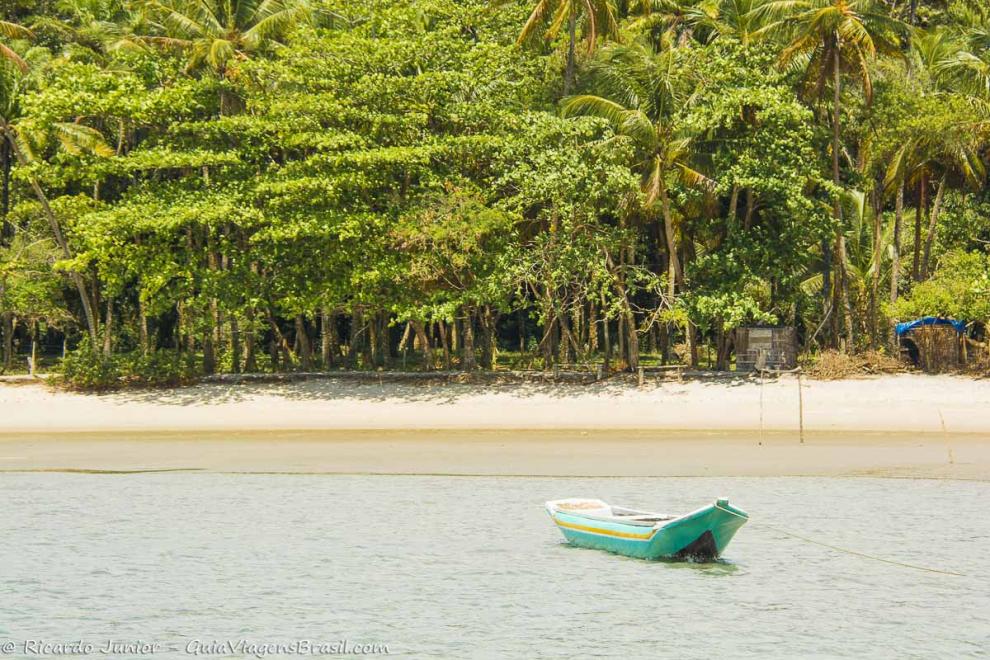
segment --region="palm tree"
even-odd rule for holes
[[[704,35],[703,40],[709,42],[719,39],[733,39],[745,47],[767,36],[775,26],[767,20],[767,16],[762,9],[768,0],[719,0],[706,9],[703,17],[698,19],[696,29]]]
[[[771,0],[760,8],[759,13],[776,20],[774,26],[790,35],[789,42],[780,55],[780,66],[798,66],[804,69],[806,82],[811,83],[814,97],[820,102],[825,98],[827,84],[831,81],[832,167],[833,182],[838,188],[842,185],[840,167],[842,98],[842,74],[853,74],[861,84],[868,103],[872,100],[872,84],[868,64],[879,53],[900,55],[902,24],[892,18],[873,0]],[[846,259],[844,234],[841,229],[841,199],[836,195],[833,205],[835,224],[836,277],[832,289],[832,302],[825,304],[834,311],[841,303],[845,311],[846,340],[853,342],[853,329],[848,295],[843,286]],[[827,242],[824,246],[823,292],[827,299],[829,292],[830,251]]]
[[[704,22],[709,16],[717,11],[715,0],[633,0],[629,7],[629,13],[636,17],[628,23],[627,28],[632,33],[647,36],[657,51],[686,45],[694,35],[696,27]]]
[[[22,72],[27,71],[27,63],[11,47],[3,42],[7,39],[27,39],[33,37],[33,33],[27,28],[16,23],[0,20],[0,63],[4,60],[14,63]]]
[[[635,167],[640,172],[648,210],[656,211],[657,206],[662,217],[668,262],[668,304],[673,302],[677,284],[683,280],[669,190],[670,178],[676,178],[688,185],[711,187],[711,181],[689,165],[691,157],[691,139],[677,128],[676,112],[685,100],[676,85],[677,60],[673,50],[655,54],[641,42],[630,45],[615,45],[606,49],[591,68],[592,76],[598,83],[603,95],[580,95],[564,99],[563,111],[566,116],[589,115],[607,119],[618,136],[631,140],[635,147],[637,161]]]
[[[0,88],[3,92],[0,96],[0,142],[7,157],[12,155],[18,164],[28,172],[28,183],[35,195],[49,224],[54,239],[63,259],[71,260],[73,255],[59,220],[52,208],[38,178],[29,167],[36,160],[33,145],[43,143],[53,137],[66,150],[75,153],[85,151],[107,156],[113,155],[113,151],[105,144],[99,132],[80,123],[53,123],[48,134],[40,134],[20,124],[20,97],[27,83],[27,77],[19,71],[3,71],[0,65]],[[86,282],[78,271],[70,270],[69,275],[79,294],[88,332],[95,346],[97,336],[97,321]]]
[[[187,71],[210,70],[222,79],[230,78],[233,64],[269,48],[293,29],[312,17],[313,9],[310,0],[145,0],[144,6],[149,12],[157,34],[144,36],[144,40],[158,45],[183,51],[187,57]],[[221,93],[221,112],[230,109],[231,98]]]
[[[990,23],[979,23],[969,26],[964,26],[962,33],[952,44],[955,48],[949,48],[939,54],[939,59],[932,64],[940,83],[949,84],[956,90],[985,101],[990,100]]]
[[[32,26],[37,30],[56,35],[63,43],[83,46],[96,54],[125,49],[144,49],[148,46],[136,36],[147,30],[146,17],[149,11],[147,7],[127,0],[60,0],[57,13],[39,15],[33,19]]]
[[[578,23],[582,24],[587,54],[594,51],[599,36],[607,38],[617,37],[619,32],[616,8],[612,0],[538,0],[522,29],[516,43],[521,45],[539,38],[550,40],[556,39],[566,24],[568,33],[568,48],[564,84],[564,95],[568,94],[573,85],[575,70]]]
[[[980,154],[989,125],[979,117],[980,100],[990,98],[982,95],[990,78],[990,63],[985,73],[973,62],[979,58],[967,49],[979,52],[983,33],[978,27],[960,32],[946,28],[915,32],[909,53],[910,73],[919,97],[928,100],[927,110],[919,112],[919,116],[909,118],[903,140],[887,158],[885,184],[889,190],[896,186],[899,191],[908,183],[917,187],[912,276],[915,281],[926,279],[929,270],[931,251],[946,184],[956,182],[973,187],[979,187],[985,170]],[[928,221],[929,231],[922,248],[922,220],[928,209],[929,184],[933,180],[939,181]],[[967,93],[976,97],[966,99]]]
[[[914,279],[919,280],[927,279],[930,271],[931,250],[937,230],[946,184],[952,179],[959,181],[962,185],[978,189],[986,177],[986,169],[981,153],[986,138],[979,119],[953,113],[949,121],[932,126],[926,123],[919,126],[894,154],[887,169],[886,180],[888,185],[902,181],[919,183],[919,200],[915,228]],[[926,205],[924,199],[929,181],[936,177],[939,182],[929,216],[929,222],[922,255],[920,248],[920,223],[922,211]]]

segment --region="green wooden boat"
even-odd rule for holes
[[[546,502],[546,509],[568,542],[576,546],[604,550],[632,557],[647,559],[686,559],[708,561],[718,558],[738,530],[748,519],[747,513],[729,504],[727,499],[720,498],[713,504],[680,516],[676,516],[612,506],[600,500],[572,498]]]

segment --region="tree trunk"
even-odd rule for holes
[[[874,265],[871,282],[870,302],[871,346],[877,348],[879,329],[879,306],[882,254],[882,200],[880,191],[874,189],[871,194],[871,203],[873,207],[873,257]]]
[[[268,349],[270,361],[273,372],[279,372],[279,348],[277,342],[277,337],[273,328],[270,334],[270,339],[268,343]]]
[[[733,341],[733,336],[731,332],[726,332],[720,324],[716,336],[716,370],[721,371],[729,371],[729,363]]]
[[[525,309],[519,309],[517,313],[517,320],[519,339],[519,351],[521,355],[525,353],[527,349],[526,341],[527,337],[526,320],[526,313]]]
[[[833,110],[832,133],[832,166],[833,182],[837,188],[841,185],[839,152],[841,145],[841,82],[839,37],[836,33],[833,51]],[[833,204],[833,217],[836,227],[836,242],[834,290],[833,301],[833,340],[837,342],[838,336],[837,327],[837,317],[841,313],[836,302],[844,299],[842,271],[846,268],[843,253],[844,243],[842,228],[841,200],[837,196]]]
[[[444,370],[450,370],[452,364],[450,342],[450,334],[448,331],[448,326],[446,322],[441,320],[436,323],[440,338],[441,347],[443,358]]]
[[[846,249],[845,236],[840,232],[836,245],[836,280],[835,284],[839,293],[839,297],[845,329],[846,338],[849,350],[854,348],[855,340],[852,309],[849,295],[848,274],[846,266],[848,260]]]
[[[9,244],[14,234],[13,226],[8,221],[8,217],[10,205],[10,178],[12,162],[10,156],[10,147],[8,142],[0,136],[0,246]]]
[[[301,367],[303,371],[310,371],[312,366],[311,357],[311,344],[307,330],[304,316],[298,313],[295,318],[295,328],[296,340],[298,344],[298,353],[301,363]]]
[[[568,33],[569,37],[566,67],[564,85],[564,95],[567,96],[573,87],[575,71],[576,51],[576,9],[572,8],[569,15],[568,22]]]
[[[432,370],[432,358],[430,344],[423,322],[419,321],[411,321],[420,348],[425,370]]]
[[[140,347],[143,355],[147,355],[150,349],[149,342],[148,321],[145,309],[145,305],[139,293],[138,298],[138,309],[139,341]]]
[[[896,302],[898,296],[900,273],[900,242],[903,218],[905,184],[902,180],[898,187],[895,204],[895,210],[894,225],[892,241],[892,262],[890,296],[890,303]]]
[[[65,260],[74,258],[65,238],[58,220],[50,206],[49,201],[41,187],[37,177],[29,176],[29,183],[39,202],[52,230],[53,236]],[[80,273],[72,271],[68,274],[78,292],[83,310],[88,332],[94,349],[98,342],[98,325],[88,289]],[[2,136],[9,145],[21,167],[28,168],[29,162],[17,145],[16,137],[8,127]]]
[[[490,370],[494,369],[495,365],[497,350],[496,344],[495,321],[490,305],[486,305],[481,308],[480,317],[482,332],[482,364],[483,368]]]
[[[109,357],[112,351],[112,347],[113,317],[114,319],[112,297],[108,297],[106,301],[106,308],[105,315],[103,345],[102,349],[104,357]]]
[[[622,364],[626,359],[626,339],[625,316],[624,311],[619,314],[617,321],[616,330],[617,352],[617,356],[620,369]]]
[[[231,313],[229,321],[230,329],[231,355],[231,371],[236,374],[241,373],[241,355],[242,351],[241,340],[241,334],[238,320],[235,314]]]
[[[914,236],[914,248],[912,274],[913,281],[920,281],[921,271],[921,229],[922,219],[927,210],[927,201],[928,175],[926,171],[920,176],[919,183],[918,199],[915,217]]]
[[[245,336],[244,349],[244,372],[251,373],[257,372],[256,349],[256,337],[254,323],[256,313],[253,307],[248,307],[246,312],[247,326],[247,332]]]
[[[474,334],[474,318],[473,310],[468,308],[463,318],[463,336],[462,369],[467,370],[472,370],[476,369],[477,365],[475,357]]]
[[[755,196],[751,187],[747,187],[746,192],[746,208],[743,227],[746,232],[752,227],[752,220],[755,209]]]
[[[324,370],[328,370],[334,366],[339,344],[339,340],[337,329],[336,314],[330,314],[324,309],[321,313],[321,357]]]
[[[599,321],[597,313],[597,307],[594,301],[589,303],[589,315],[587,324],[588,334],[588,346],[589,352],[592,356],[597,353],[599,346],[599,342],[598,325]]]
[[[737,219],[738,207],[738,202],[740,190],[738,184],[734,184],[731,192],[726,233],[731,232],[735,225]]]
[[[212,329],[207,329],[203,335],[203,372],[208,375],[216,372],[216,357],[214,347]]]
[[[685,326],[685,339],[688,351],[689,360],[689,364],[692,369],[698,369],[698,363],[697,329],[695,327],[689,320]]]
[[[565,365],[571,363],[571,344],[567,338],[571,335],[571,331],[567,313],[565,312],[558,315],[558,321],[560,332],[561,340],[558,347],[559,362]]]
[[[611,347],[609,323],[609,319],[607,314],[603,317],[602,324],[602,334],[604,354],[603,359],[603,374],[607,376],[610,370],[611,351]],[[604,311],[608,309],[605,303],[604,294],[602,294],[602,307]]]
[[[639,366],[639,342],[637,325],[634,315],[626,300],[624,312],[625,314],[625,323],[627,335],[626,341],[627,355],[627,363],[630,371],[635,372]]]
[[[351,366],[356,366],[358,356],[361,352],[362,336],[364,332],[364,323],[362,311],[360,307],[356,307],[352,312],[348,348],[348,361]]]
[[[377,328],[377,332],[376,336],[377,340],[376,345],[377,359],[376,363],[387,369],[391,366],[390,340],[388,317],[386,311],[380,311],[375,318],[375,323]]]
[[[667,304],[672,307],[676,292],[676,284],[680,282],[682,278],[681,268],[678,256],[672,216],[670,206],[670,201],[665,186],[661,183],[660,189],[662,214],[664,223],[664,231],[668,260],[668,297]]]
[[[940,180],[932,206],[928,231],[925,239],[921,273],[921,279],[928,279],[930,272],[930,261],[931,251],[936,233],[937,229],[937,225],[944,196],[946,178],[944,175]]]
[[[8,311],[0,314],[0,325],[2,325],[3,339],[3,371],[11,369],[13,358],[14,320],[14,314]]]

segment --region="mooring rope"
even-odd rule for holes
[[[766,523],[759,523],[763,526],[779,533],[809,543],[820,546],[839,552],[855,556],[901,567],[927,572],[961,577],[965,577],[965,574],[952,571],[911,564],[881,557],[837,546],[812,539],[777,527]]]

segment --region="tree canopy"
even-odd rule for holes
[[[729,366],[735,326],[771,323],[795,325],[805,348],[854,351],[890,345],[892,323],[909,315],[955,314],[983,329],[988,322],[985,283],[990,229],[990,14],[969,3],[866,0],[684,0],[635,3],[418,0],[355,2],[348,0],[68,0],[56,3],[9,2],[0,11],[0,313],[4,370],[32,339],[103,364],[118,358],[130,369],[184,374],[321,368],[496,368],[500,363],[546,368],[605,359],[606,368],[634,368],[646,360]]]

